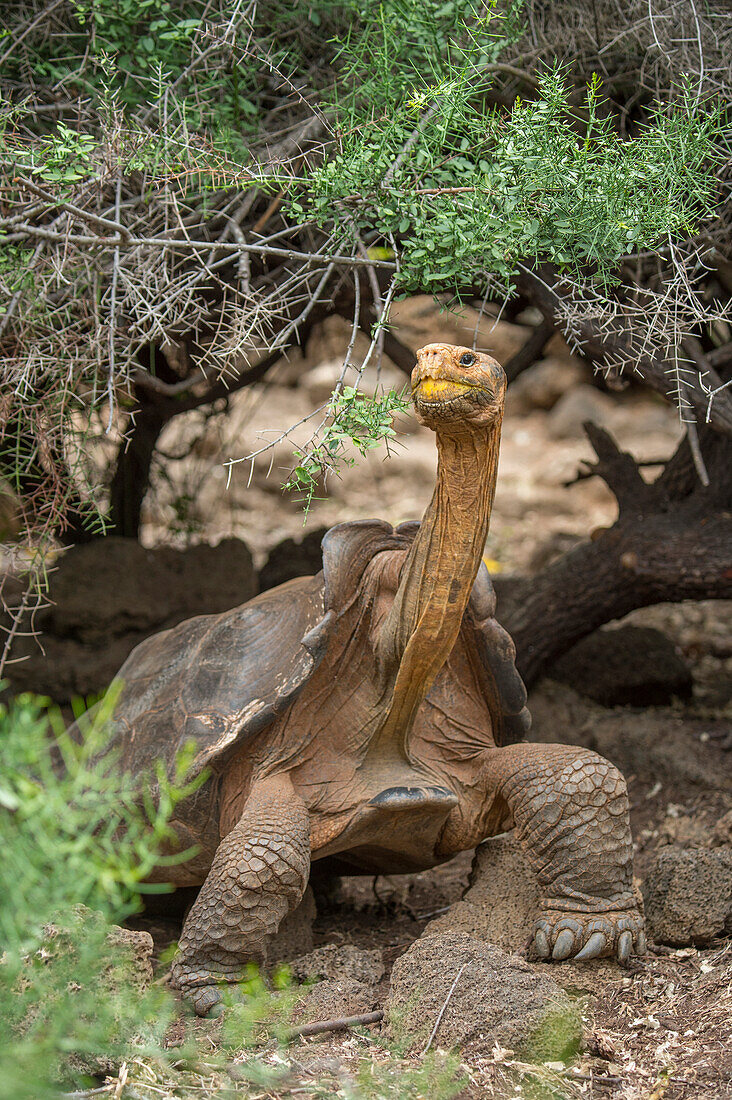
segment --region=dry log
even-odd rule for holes
[[[644,605],[690,599],[732,598],[732,482],[728,474],[732,464],[732,439],[706,428],[699,435],[711,483],[707,488],[698,481],[686,437],[654,483],[646,484],[630,454],[621,452],[610,434],[594,425],[585,426],[598,459],[591,471],[605,481],[618,500],[619,516],[613,527],[593,533],[589,540],[558,559],[536,576],[524,578],[513,585],[498,613],[516,643],[519,669],[527,685],[535,681],[548,665],[576,642],[600,626]]]

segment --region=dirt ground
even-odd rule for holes
[[[496,1049],[462,1062],[468,1082],[462,1097],[555,1096],[633,1100],[686,1100],[732,1096],[732,941],[719,939],[704,947],[655,947],[624,969],[608,962],[551,966],[552,976],[574,994],[586,997],[584,1051],[573,1066],[522,1067],[510,1051]],[[630,788],[637,875],[642,879],[660,847],[674,845],[694,849],[732,840],[730,779],[732,650],[730,605],[712,603],[643,609],[627,621],[662,628],[691,665],[695,697],[668,707],[607,710],[549,680],[542,681],[530,696],[535,739],[584,744],[604,752],[625,771]],[[540,404],[523,383],[510,392],[504,429],[497,494],[486,556],[494,573],[535,571],[596,528],[614,522],[615,500],[603,484],[593,477],[568,485],[592,453],[580,426],[587,417],[600,421],[654,475],[653,463],[668,458],[682,433],[675,412],[653,396],[634,389],[610,396],[594,389],[584,368],[557,338],[546,352]],[[310,432],[308,423],[251,464],[234,465],[230,485],[220,459],[240,458],[326,400],[345,338],[340,323],[327,323],[305,363],[292,359],[267,385],[237,397],[228,420],[213,421],[145,513],[144,542],[158,544],[181,494],[192,502],[185,519],[210,540],[234,534],[248,542],[259,565],[274,543],[304,534],[299,504],[281,493],[282,474],[292,462],[292,440],[300,444]],[[315,928],[316,944],[354,945],[379,951],[387,971],[375,999],[383,1004],[390,968],[430,921],[462,896],[471,866],[470,852],[437,869],[418,875],[343,880],[336,894],[321,902]],[[373,456],[331,481],[327,498],[314,503],[307,528],[376,515],[395,523],[420,516],[431,494],[435,461],[433,436],[404,416],[394,457]],[[397,307],[398,333],[414,346],[436,339],[470,343],[477,316],[469,311],[461,318],[442,315],[424,298]],[[368,1049],[368,1039],[351,1034],[302,1040],[293,1058],[337,1067],[334,1080]],[[481,321],[479,345],[505,361],[526,337],[522,326]],[[173,425],[162,445],[171,450],[195,425]],[[381,382],[402,385],[405,378],[387,363]],[[313,368],[301,390],[289,385],[305,366]],[[293,1091],[312,1096],[306,1072]]]

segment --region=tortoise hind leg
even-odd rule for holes
[[[172,984],[190,999],[197,1014],[204,1015],[221,1000],[220,984],[239,981],[248,962],[265,965],[267,939],[276,932],[283,918],[299,904],[307,885],[310,866],[310,826],[307,808],[295,792],[288,776],[280,773],[255,783],[238,824],[221,840],[210,871],[185,922],[179,944],[179,951],[172,968]]]
[[[634,951],[641,955],[645,950],[643,920],[632,884],[632,848],[627,791],[624,778],[612,764],[594,752],[571,746],[527,743],[500,748],[489,754],[485,779],[488,791],[496,798],[498,811],[503,806],[503,828],[513,826],[539,882],[542,895],[542,908],[534,929],[533,952],[540,958],[565,959],[571,957],[585,959],[615,954],[622,963]]]

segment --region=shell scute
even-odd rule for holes
[[[161,759],[171,775],[179,752],[190,741],[196,746],[190,776],[227,756],[235,747],[262,730],[292,703],[324,653],[331,619],[325,616],[323,579],[320,575],[293,580],[231,611],[211,616],[200,616],[145,640],[132,652],[117,677],[123,684],[115,715],[116,731],[122,754],[122,768],[135,773],[151,769]],[[308,648],[302,644],[303,637],[315,634],[315,645]]]

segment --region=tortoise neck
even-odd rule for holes
[[[395,599],[382,629],[380,650],[386,666],[395,679],[387,718],[379,737],[401,742],[401,755],[407,755],[404,743],[417,710],[455,645],[485,546],[495,490],[501,425],[499,420],[487,431],[456,436],[437,434],[438,464],[435,490],[403,567]]]

